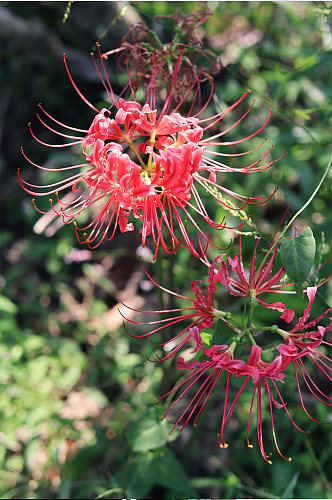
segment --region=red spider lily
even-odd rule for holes
[[[254,386],[248,418],[247,435],[247,441],[248,447],[253,448],[249,441],[249,431],[254,403],[256,401],[257,438],[261,454],[268,463],[272,463],[270,459],[270,455],[265,452],[263,442],[262,391],[263,389],[268,393],[272,432],[276,448],[280,456],[288,460],[280,451],[276,436],[273,415],[273,409],[284,408],[294,425],[298,428],[292,419],[275,382],[280,381],[284,378],[282,359],[280,354],[271,364],[261,360],[261,347],[253,345],[247,362],[234,357],[235,342],[230,345],[214,345],[208,349],[203,347],[205,356],[208,360],[185,362],[180,356],[178,362],[178,368],[194,372],[161,398],[165,397],[181,388],[183,390],[163,416],[164,419],[168,414],[198,381],[201,385],[193,397],[181,412],[172,430],[173,431],[177,425],[181,424],[180,432],[187,425],[195,412],[194,425],[205,406],[219,378],[224,371],[227,375],[222,413],[222,421],[218,436],[218,440],[220,448],[228,448],[224,434],[226,425],[230,419],[244,390],[251,379]],[[231,404],[229,406],[229,396],[231,381],[235,376],[244,378],[243,382]],[[272,386],[275,390],[281,402],[278,402],[272,394]]]
[[[230,146],[242,143],[256,136],[267,125],[270,115],[262,126],[248,136],[238,140],[221,142],[221,138],[244,120],[252,108],[253,103],[234,124],[208,137],[209,129],[216,126],[247,97],[249,90],[230,107],[208,118],[199,118],[210,102],[213,88],[206,104],[200,105],[200,78],[195,82],[180,103],[171,111],[172,93],[178,75],[181,71],[181,56],[175,66],[169,92],[159,113],[156,109],[156,95],[154,83],[158,74],[158,63],[156,65],[146,92],[146,103],[142,106],[136,101],[130,81],[124,90],[129,89],[132,95],[131,100],[116,97],[109,80],[102,57],[100,58],[104,77],[95,62],[96,68],[111,102],[110,108],[99,110],[86,99],[74,82],[64,59],[69,78],[80,97],[96,114],[89,129],[85,130],[67,126],[51,116],[40,106],[47,119],[64,128],[63,132],[54,129],[38,115],[39,120],[52,132],[70,141],[63,144],[48,144],[37,138],[29,126],[33,137],[40,143],[49,147],[64,147],[81,144],[85,161],[77,165],[54,169],[35,164],[23,153],[25,157],[31,164],[44,171],[60,172],[63,177],[57,182],[43,186],[31,184],[18,175],[22,187],[29,193],[35,196],[55,195],[56,205],[51,199],[51,207],[56,214],[62,217],[64,223],[74,223],[78,240],[92,248],[97,247],[104,239],[111,240],[118,226],[121,232],[134,230],[134,224],[127,220],[130,214],[141,221],[142,244],[145,245],[148,236],[152,235],[157,254],[160,244],[167,253],[175,253],[180,246],[187,246],[195,256],[199,256],[188,234],[184,218],[192,224],[200,235],[209,241],[196,220],[197,214],[214,228],[220,230],[226,227],[224,220],[218,223],[212,220],[208,214],[196,186],[200,186],[222,205],[229,208],[226,202],[219,198],[218,192],[232,196],[243,205],[266,203],[275,193],[261,198],[248,197],[238,194],[216,183],[216,174],[220,172],[242,172],[251,173],[267,169],[279,159],[263,163],[272,147],[257,160],[244,167],[235,169],[215,160],[219,156],[241,156],[256,151],[265,143],[266,139],[259,145],[243,153],[231,153],[215,151],[215,147]],[[97,215],[87,226],[80,228],[75,224],[79,215],[99,201],[102,207]],[[192,103],[186,117],[177,111],[193,93]],[[71,202],[60,198],[59,193],[70,189],[73,195]],[[77,172],[68,177],[62,175],[72,170]],[[165,241],[164,232],[169,234],[170,243]],[[198,113],[193,111],[196,104],[200,107]],[[71,130],[75,135],[67,134],[65,130]],[[83,240],[78,237],[82,230]],[[178,236],[176,227],[181,230]]]
[[[192,281],[192,288],[195,298],[186,297],[167,289],[154,281],[144,268],[146,274],[155,285],[167,293],[191,302],[191,307],[175,309],[148,311],[134,310],[138,312],[148,314],[169,314],[171,317],[144,322],[135,321],[126,317],[121,313],[125,319],[131,323],[139,325],[157,325],[146,333],[135,335],[130,334],[125,326],[127,333],[134,338],[150,337],[156,333],[161,333],[183,322],[190,321],[188,325],[170,339],[158,344],[151,341],[156,346],[170,349],[169,353],[158,361],[168,359],[176,353],[191,339],[190,328],[196,326],[200,332],[214,324],[215,320],[219,318],[237,335],[238,330],[229,320],[231,315],[219,308],[216,292],[220,285],[224,285],[229,289],[231,294],[240,297],[256,297],[258,302],[265,307],[271,309],[276,309],[283,312],[281,318],[289,322],[294,318],[294,311],[287,308],[285,304],[278,302],[269,303],[258,296],[268,292],[291,294],[296,294],[294,290],[284,290],[285,286],[289,287],[292,283],[281,282],[281,278],[286,274],[283,266],[271,277],[278,244],[276,243],[269,261],[256,272],[256,250],[260,238],[255,237],[256,243],[253,256],[249,268],[249,279],[245,276],[242,258],[241,241],[240,237],[240,265],[236,257],[227,259],[234,265],[234,270],[241,279],[238,281],[230,277],[224,260],[227,254],[222,253],[210,263],[206,257],[202,260],[208,267],[208,283],[206,296],[199,287],[200,281]],[[325,263],[310,275],[314,275]],[[311,298],[310,287],[306,291]],[[322,286],[329,278],[317,285]],[[127,305],[123,304],[126,308],[131,309]]]
[[[221,318],[234,331],[234,327],[227,321],[227,314],[220,310],[216,309],[213,295],[216,290],[217,274],[215,269],[218,262],[222,255],[214,260],[209,269],[207,295],[204,295],[197,285],[202,281],[192,281],[192,288],[195,298],[190,298],[179,294],[167,289],[155,282],[144,268],[147,275],[155,285],[164,291],[179,298],[185,299],[191,302],[193,307],[151,311],[145,311],[134,309],[127,305],[123,304],[126,307],[137,312],[147,314],[158,314],[164,313],[171,314],[171,317],[144,322],[140,322],[127,318],[119,311],[125,320],[131,323],[139,325],[158,325],[147,333],[137,335],[130,334],[124,322],[125,331],[132,337],[136,338],[149,337],[149,340],[157,347],[172,346],[169,353],[165,357],[161,358],[157,357],[158,362],[168,359],[178,352],[193,336],[192,334],[196,327],[198,332],[213,325],[216,318]],[[150,336],[180,323],[190,320],[190,324],[184,328],[172,338],[158,344],[152,342]]]
[[[244,267],[242,258],[241,241],[240,237],[240,260],[236,255],[234,258],[228,257],[228,262],[233,272],[237,275],[238,279],[230,277],[227,267],[224,261],[220,264],[219,273],[220,282],[227,287],[231,295],[236,296],[246,296],[256,298],[258,302],[266,308],[273,309],[283,312],[281,318],[287,322],[291,322],[294,316],[294,311],[287,308],[285,304],[278,302],[269,303],[258,296],[268,292],[278,293],[293,293],[295,292],[282,290],[284,287],[289,286],[289,283],[281,283],[281,279],[285,276],[286,272],[283,265],[271,278],[271,276],[277,251],[278,243],[276,242],[271,256],[267,263],[256,272],[256,251],[260,238],[255,236],[256,242],[251,262],[249,268],[249,276],[247,277],[244,271]]]
[[[265,452],[263,440],[262,391],[267,393],[268,398],[272,433],[274,442],[279,455],[284,459],[291,460],[281,453],[277,440],[274,419],[274,411],[283,409],[295,427],[301,432],[305,432],[297,426],[288,410],[277,384],[284,381],[286,368],[293,363],[297,386],[302,407],[307,416],[312,420],[318,423],[323,423],[316,420],[309,414],[304,403],[299,381],[299,372],[302,377],[307,388],[313,396],[326,405],[332,406],[332,398],[323,392],[311,376],[304,363],[306,359],[310,359],[326,378],[327,382],[332,382],[332,360],[316,348],[321,345],[332,346],[324,339],[326,333],[332,329],[332,325],[326,327],[318,326],[316,332],[309,331],[319,322],[332,311],[332,306],[314,320],[308,321],[315,296],[317,291],[317,287],[308,287],[307,292],[309,303],[303,315],[293,329],[288,332],[276,328],[271,330],[282,335],[285,343],[278,346],[279,354],[270,362],[263,361],[261,357],[262,349],[257,344],[252,345],[250,354],[246,362],[241,359],[235,359],[234,352],[238,342],[236,338],[228,345],[216,345],[206,348],[203,344],[199,329],[196,325],[190,328],[190,334],[196,344],[193,353],[203,350],[205,359],[198,361],[185,362],[181,356],[178,361],[178,368],[194,372],[161,398],[163,398],[181,388],[181,392],[164,415],[165,418],[168,414],[197,382],[200,386],[193,397],[181,412],[172,430],[178,425],[182,424],[180,430],[184,429],[195,412],[194,425],[205,406],[221,374],[226,371],[227,377],[222,414],[222,421],[219,433],[219,445],[223,448],[228,447],[224,436],[226,423],[230,420],[241,395],[251,379],[253,386],[253,390],[248,418],[247,433],[247,442],[249,448],[253,447],[249,440],[249,432],[254,404],[256,401],[256,419],[257,437],[261,455],[268,463],[272,463],[270,459],[271,454]],[[230,383],[234,376],[244,378],[243,383],[229,406],[229,395]]]
[[[326,380],[327,384],[332,383],[332,359],[327,356],[316,348],[323,345],[331,347],[332,344],[325,340],[326,333],[332,330],[332,324],[326,327],[318,326],[316,331],[311,331],[313,327],[332,311],[331,306],[318,317],[311,321],[307,321],[310,317],[312,305],[317,291],[317,287],[309,287],[307,291],[309,302],[304,314],[293,329],[288,332],[278,329],[278,333],[284,338],[284,344],[280,345],[278,349],[282,356],[285,365],[293,364],[294,372],[301,405],[307,416],[312,420],[318,423],[322,423],[311,417],[305,406],[299,381],[299,372],[302,377],[306,387],[314,397],[328,406],[332,406],[331,402],[332,398],[326,395],[313,380],[304,363],[306,359],[311,360]]]
[[[253,447],[249,439],[249,433],[254,405],[256,402],[256,422],[257,438],[261,454],[265,461],[271,464],[271,453],[267,454],[264,447],[263,438],[263,427],[262,394],[265,390],[268,396],[272,435],[278,454],[283,458],[290,461],[280,450],[277,439],[274,418],[274,411],[283,409],[296,429],[302,432],[306,432],[298,427],[294,421],[276,383],[283,382],[285,375],[284,370],[293,362],[302,407],[308,417],[318,423],[322,423],[312,418],[305,408],[298,380],[297,368],[299,370],[310,392],[320,401],[330,406],[332,399],[322,392],[312,379],[303,362],[303,357],[308,357],[321,369],[328,380],[332,381],[330,373],[332,369],[325,361],[332,363],[331,359],[311,347],[299,350],[292,340],[288,345],[279,345],[279,353],[272,362],[266,362],[261,359],[262,348],[253,344],[247,362],[234,358],[235,342],[229,345],[214,345],[209,348],[204,348],[197,327],[191,328],[191,334],[195,341],[196,346],[193,352],[198,352],[202,347],[206,360],[186,362],[180,356],[178,360],[177,368],[191,370],[193,372],[183,381],[161,398],[163,398],[181,389],[181,392],[163,416],[164,419],[169,413],[187,394],[196,383],[200,384],[193,397],[177,412],[181,414],[177,419],[171,432],[180,424],[180,432],[187,425],[195,413],[194,425],[205,406],[221,374],[225,372],[227,376],[223,404],[221,425],[218,435],[218,440],[220,448],[227,448],[228,445],[225,440],[225,427],[230,419],[243,392],[251,380],[253,387],[251,402],[248,416],[247,433],[247,444],[249,448]],[[244,379],[231,404],[229,404],[229,396],[231,381],[235,376]],[[319,327],[321,337],[329,328]],[[331,345],[324,341],[319,341]]]

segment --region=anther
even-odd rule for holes
[[[251,448],[252,450],[253,446],[252,444],[248,444],[248,448]]]
[[[49,202],[52,203],[53,199],[52,201],[52,198],[49,198]]]
[[[272,461],[270,460],[268,460],[268,462],[271,466],[272,465]]]

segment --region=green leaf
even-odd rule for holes
[[[164,446],[169,441],[176,439],[177,433],[170,435],[169,434],[173,426],[165,420],[161,421],[160,419],[163,411],[160,406],[151,408],[136,422],[130,427],[127,433],[127,436],[131,444],[134,451],[145,451],[155,449]]]
[[[150,451],[148,454],[141,453],[135,457],[131,463],[122,467],[115,475],[113,487],[119,487],[124,490],[124,493],[127,498],[144,498],[149,492],[151,488],[156,482],[156,478],[155,471],[153,467],[153,455]]]
[[[282,238],[281,240],[280,255],[287,274],[294,283],[295,290],[300,296],[302,293],[301,286],[307,278],[313,265],[314,261],[316,246],[315,240],[311,229],[308,226],[299,237],[293,238]]]
[[[297,483],[299,475],[299,472],[296,472],[296,473],[285,489],[282,495],[281,496],[282,499],[286,499],[293,498],[293,491]]]
[[[192,487],[186,474],[181,464],[170,449],[165,448],[155,452],[154,463],[154,473],[157,478],[156,482],[170,489],[174,493],[187,495],[184,498],[195,498],[197,495],[195,491]]]
[[[0,295],[0,311],[5,312],[10,314],[14,314],[17,312],[18,308],[16,304],[14,303],[9,299],[6,296]]]
[[[127,498],[146,498],[152,487],[157,484],[165,487],[173,492],[186,498],[193,498],[197,496],[195,491],[192,487],[186,474],[181,464],[170,449],[162,448],[153,452],[145,452],[137,454],[131,462],[116,473],[112,486],[122,488],[126,494]]]
[[[225,322],[220,317],[216,322],[213,328],[212,333],[212,337],[210,345],[225,345],[223,344],[229,345],[231,341],[231,339],[234,335],[234,333]]]

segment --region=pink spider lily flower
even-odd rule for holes
[[[192,281],[192,288],[195,298],[187,297],[169,290],[155,282],[145,269],[144,270],[147,275],[154,284],[164,291],[179,298],[184,299],[190,302],[192,307],[151,311],[134,309],[126,304],[122,303],[126,308],[145,314],[170,314],[170,317],[145,322],[132,320],[119,311],[123,318],[130,323],[138,325],[156,325],[156,327],[146,333],[135,335],[129,332],[124,321],[124,327],[128,335],[134,338],[141,338],[148,337],[152,344],[159,347],[171,346],[169,353],[161,358],[156,354],[157,361],[162,361],[168,359],[173,356],[189,341],[194,338],[192,332],[201,332],[204,328],[208,328],[214,324],[216,318],[220,318],[236,333],[235,329],[228,321],[228,314],[217,309],[214,300],[214,294],[217,289],[216,285],[218,278],[216,271],[217,262],[223,257],[223,254],[216,258],[209,268],[207,293],[206,296],[198,286],[201,281]],[[161,343],[156,343],[151,340],[151,335],[161,333],[166,329],[169,329],[183,322],[190,321],[189,325],[184,327],[182,330],[171,338]],[[196,334],[195,342],[198,338]]]
[[[111,103],[110,108],[100,110],[90,103],[78,88],[71,75],[65,57],[64,62],[70,81],[81,98],[96,113],[91,126],[86,130],[68,126],[51,116],[39,105],[47,120],[37,115],[42,124],[49,130],[67,141],[63,144],[49,144],[40,140],[29,127],[34,138],[44,146],[58,148],[82,145],[84,160],[81,164],[54,169],[36,164],[23,154],[30,163],[43,171],[58,172],[62,178],[57,182],[43,186],[32,184],[22,178],[18,171],[19,181],[24,189],[34,196],[54,196],[56,202],[50,199],[52,209],[66,224],[74,223],[77,237],[81,243],[87,243],[90,248],[95,248],[104,240],[112,239],[117,228],[122,232],[134,230],[134,224],[128,220],[130,215],[141,223],[142,244],[145,245],[148,237],[152,237],[156,256],[160,245],[168,253],[174,253],[181,247],[188,247],[194,256],[199,256],[188,233],[184,219],[193,225],[199,236],[209,240],[197,221],[197,215],[207,222],[212,228],[220,230],[227,227],[224,220],[216,222],[208,214],[198,189],[203,190],[224,206],[232,209],[217,193],[234,197],[242,205],[238,210],[242,209],[248,204],[261,204],[267,202],[274,194],[258,198],[240,195],[217,183],[218,172],[240,172],[251,173],[267,169],[282,157],[264,163],[272,148],[244,167],[234,168],[217,161],[217,157],[242,156],[254,152],[266,143],[266,138],[257,146],[240,153],[223,152],[215,149],[244,143],[259,134],[268,122],[270,115],[262,126],[242,139],[231,141],[223,140],[223,136],[235,128],[238,123],[245,119],[252,108],[253,103],[235,123],[209,135],[210,129],[216,129],[224,118],[246,98],[248,91],[227,109],[207,118],[200,117],[212,98],[213,88],[205,104],[201,105],[200,77],[194,82],[184,98],[172,109],[172,95],[177,76],[181,71],[181,56],[177,60],[168,94],[161,109],[157,112],[155,83],[158,73],[157,61],[146,92],[146,101],[143,106],[136,101],[130,79],[125,89],[131,91],[131,101],[116,96],[110,83],[103,58],[101,56],[101,69],[94,63]],[[93,206],[98,207],[97,214],[84,228],[77,225],[78,216]],[[185,114],[178,112],[190,97],[192,101],[189,111]],[[60,197],[60,193],[71,193],[71,199]],[[50,125],[52,121],[56,128]],[[78,235],[83,233],[83,239]]]

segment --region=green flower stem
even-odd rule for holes
[[[144,171],[145,171],[148,169],[144,162],[143,161],[140,155],[134,142],[132,141],[128,138],[126,138],[126,141],[129,147],[135,154],[138,160]]]
[[[246,296],[245,298],[243,310],[242,322],[244,325],[245,321],[245,320],[247,312],[247,307],[248,297]]]
[[[254,339],[252,333],[248,332],[247,334],[248,338],[253,345],[257,345],[257,344]]]
[[[299,210],[293,217],[289,223],[287,224],[279,237],[280,238],[284,235],[287,230],[298,216],[304,211],[314,198],[324,181],[328,173],[332,163],[332,154],[331,154],[329,162],[321,179],[318,185],[310,197],[304,205]]]
[[[156,281],[159,285],[163,283],[162,262],[162,257],[158,254],[155,261],[155,271]],[[164,294],[163,290],[158,287],[157,288],[157,304],[158,310],[163,310],[164,308]]]
[[[330,169],[332,162],[332,156],[331,154],[328,164],[320,181],[318,185],[310,197],[304,205],[298,211],[289,222],[282,231],[278,239],[282,238],[291,225],[294,221],[307,207],[311,202],[313,200],[325,179]],[[262,262],[257,273],[257,275],[260,273],[268,257],[272,251],[273,248],[272,244],[270,248],[264,257]]]

